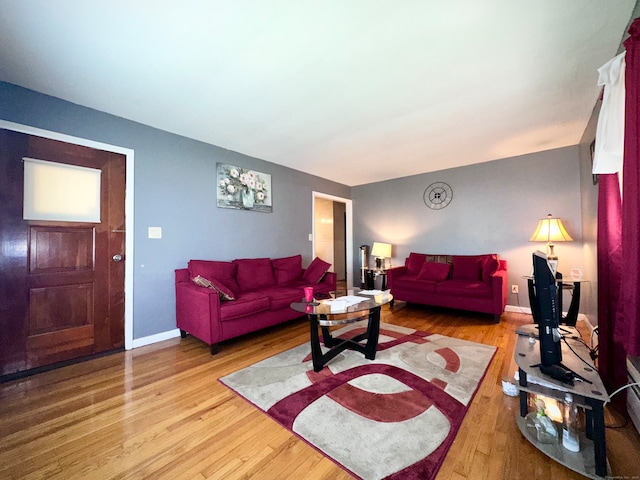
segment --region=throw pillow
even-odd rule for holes
[[[221,282],[217,280],[209,280],[199,275],[191,279],[193,282],[200,286],[213,289],[217,291],[220,299],[221,300],[231,301],[235,299],[233,292]]]
[[[482,266],[482,278],[485,283],[491,283],[491,278],[494,273],[498,270],[499,264],[496,253],[488,256],[484,259]]]
[[[257,258],[253,259],[237,259],[233,261],[237,266],[236,279],[241,291],[248,291],[273,286],[275,283],[275,278],[271,261],[269,258]]]
[[[482,277],[481,270],[481,266],[482,258],[478,256],[453,256],[453,268],[452,279],[454,280],[481,281]]]
[[[232,262],[204,260],[190,260],[188,263],[188,267],[190,278],[201,276],[207,279],[211,279],[214,278],[222,282],[226,286],[233,291],[235,296],[239,290],[238,286],[235,279],[236,271],[236,265]]]
[[[291,283],[301,279],[302,276],[301,255],[297,255],[289,257],[281,258],[271,260],[275,272],[276,282],[279,285],[291,284]]]
[[[451,266],[451,265],[447,263],[427,262],[422,266],[420,273],[418,275],[418,279],[423,280],[440,281],[444,281],[448,278]]]
[[[304,272],[303,275],[303,279],[307,282],[312,284],[316,284],[320,282],[328,270],[331,266],[331,264],[322,260],[317,256],[310,264]]]
[[[425,263],[427,255],[425,254],[414,253],[410,253],[410,254],[406,261],[407,273],[410,275],[418,275],[420,272],[424,263]]]

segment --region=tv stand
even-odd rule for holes
[[[533,344],[528,340],[537,333],[536,326],[532,324],[518,328],[518,335],[514,357],[519,370],[520,410],[518,418],[518,426],[523,434],[531,443],[548,456],[571,469],[593,479],[601,479],[608,475],[604,421],[604,404],[609,401],[609,397],[596,370],[587,366],[570,350],[566,344],[562,343],[562,357],[567,369],[575,373],[573,386],[562,382],[540,371],[540,350],[538,340]],[[564,449],[561,444],[545,444],[538,442],[534,433],[527,427],[525,418],[529,411],[528,394],[539,394],[563,401],[566,393],[571,393],[576,404],[585,411],[586,425],[580,439],[580,452],[574,453]],[[585,360],[589,359],[589,352],[586,346],[580,342],[569,338],[572,348]],[[573,335],[580,336],[574,327],[562,326]],[[544,381],[544,384],[529,382],[529,377]]]

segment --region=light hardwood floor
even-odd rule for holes
[[[224,343],[216,356],[210,356],[208,347],[194,338],[176,339],[86,362],[0,385],[0,478],[89,479],[128,478],[207,479],[350,479],[346,472],[220,384],[218,378],[308,340],[308,325],[304,319]],[[438,310],[397,304],[395,310],[383,309],[383,321],[496,346],[498,350],[464,420],[460,430],[437,476],[437,480],[486,479],[576,479],[585,478],[548,459],[523,438],[515,423],[519,400],[503,394],[501,380],[515,371],[513,356],[516,326],[531,322],[531,316],[507,312],[497,326],[489,316]],[[630,423],[625,428],[607,429],[607,447],[613,475],[630,478],[640,475],[640,439]],[[623,422],[622,416],[607,417],[607,423]]]

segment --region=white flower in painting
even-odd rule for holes
[[[250,170],[236,167],[228,165],[224,165],[219,171],[219,180],[218,191],[219,199],[223,198],[230,202],[237,203],[242,202],[243,198],[238,194],[242,193],[246,197],[253,200],[257,203],[267,203],[269,193],[268,191],[270,187],[259,174]]]

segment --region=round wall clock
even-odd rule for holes
[[[453,197],[453,190],[449,185],[443,182],[435,182],[427,187],[423,195],[424,203],[431,209],[437,210],[445,208],[451,201]]]

